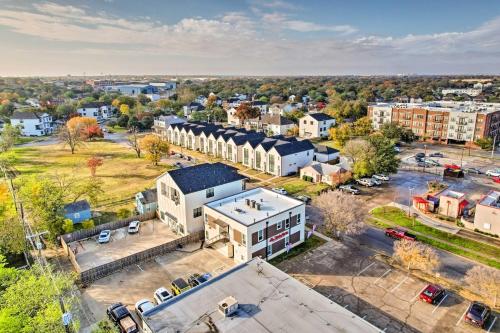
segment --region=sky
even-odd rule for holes
[[[449,74],[500,74],[500,0],[226,0],[112,0],[46,1],[0,0],[0,76],[36,76],[133,74],[181,75],[340,75]]]

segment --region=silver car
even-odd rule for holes
[[[130,234],[134,234],[139,232],[140,222],[136,220],[129,223],[128,229],[128,233]]]
[[[110,241],[111,231],[112,230],[105,230],[101,231],[98,237],[97,242],[101,244],[104,243],[108,243]]]

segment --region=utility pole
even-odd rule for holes
[[[409,188],[409,197],[408,204],[409,202],[408,209],[408,217],[410,217],[412,202],[412,194],[413,188]]]
[[[494,156],[496,142],[496,139],[498,134],[495,134],[493,142],[492,150],[491,155],[492,159]]]
[[[465,148],[462,148],[461,157],[460,163],[460,167],[462,170],[463,161],[463,157]]]
[[[70,327],[71,317],[72,317],[70,312],[67,313],[65,309],[64,304],[62,297],[59,297],[59,304],[61,309],[62,315],[63,324],[65,328],[65,332],[67,333],[71,333]]]

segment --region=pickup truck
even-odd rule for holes
[[[138,333],[139,329],[138,325],[127,308],[121,303],[115,303],[107,308],[107,314],[109,318],[119,329],[121,333]]]
[[[412,241],[416,240],[416,236],[407,232],[407,231],[400,229],[390,228],[386,228],[385,231],[385,235],[392,238],[397,239],[404,239]]]

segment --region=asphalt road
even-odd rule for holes
[[[467,271],[474,266],[474,263],[469,260],[441,250],[435,249],[441,261],[441,265],[439,268],[438,273],[449,278],[457,280],[462,280]],[[387,254],[392,256],[394,240],[384,235],[384,231],[376,228],[368,227],[368,229],[361,235],[354,237],[355,240],[359,242],[361,246],[365,246],[373,250]]]

